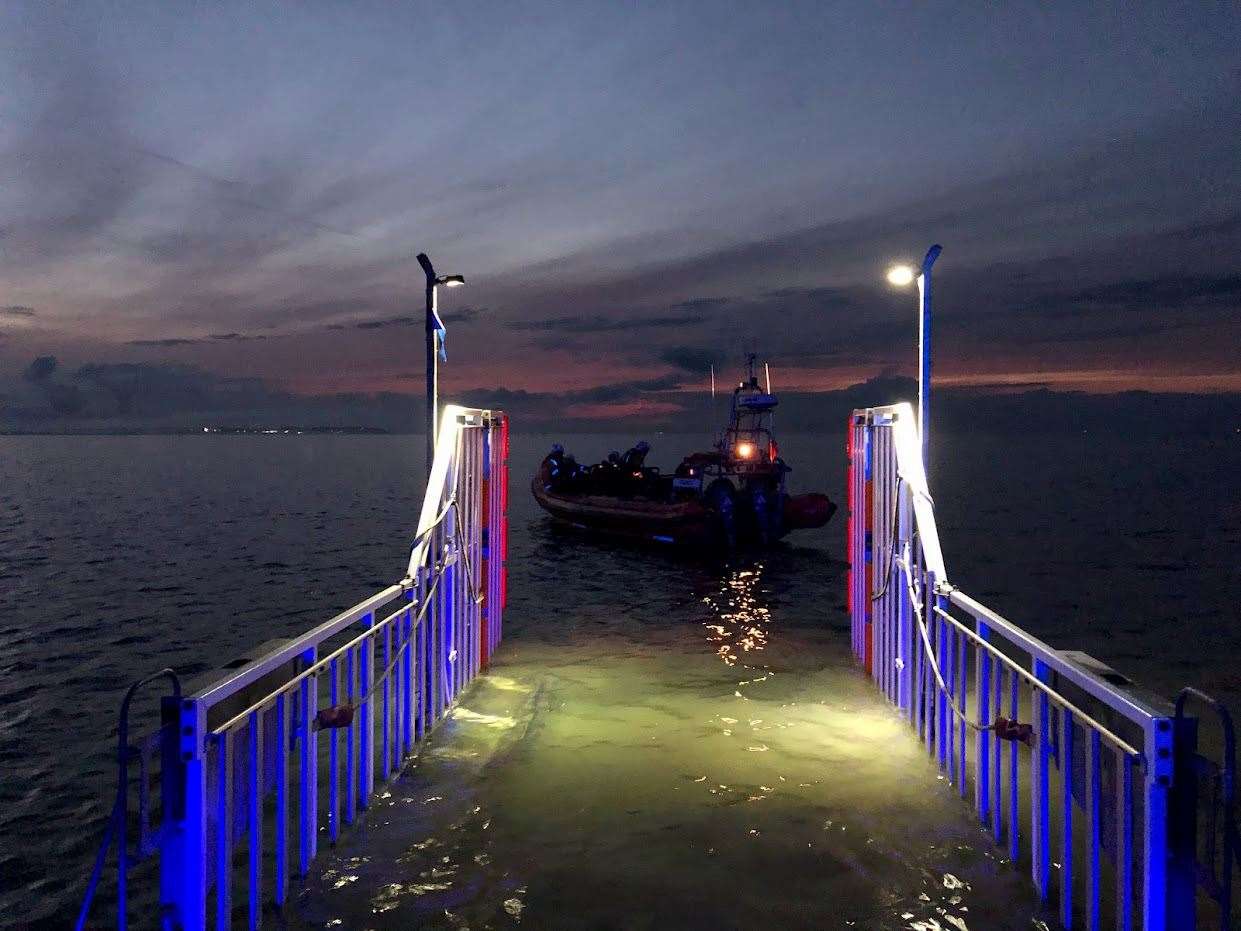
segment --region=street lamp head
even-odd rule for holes
[[[897,287],[906,287],[913,282],[915,275],[914,269],[907,265],[902,264],[891,267],[887,273],[887,279],[890,284]]]
[[[455,287],[465,284],[463,275],[448,275],[438,277],[435,281],[435,285],[443,285],[447,287]]]

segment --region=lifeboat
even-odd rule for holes
[[[669,544],[697,544],[730,548],[739,544],[769,545],[793,530],[823,527],[836,512],[836,504],[823,493],[788,495],[785,478],[791,469],[780,456],[771,423],[777,398],[758,384],[752,354],[748,359],[749,377],[734,389],[729,421],[713,450],[687,455],[670,475],[645,464],[649,446],[640,442],[623,455],[615,451],[598,464],[582,466],[557,443],[540,464],[530,486],[537,503],[559,523],[605,534]]]
[[[559,522],[581,529],[638,539],[645,539],[665,543],[706,543],[714,536],[715,515],[703,502],[694,498],[683,500],[658,500],[635,494],[622,496],[599,491],[557,489],[553,480],[555,453],[543,460],[532,482],[532,493],[539,505]]]

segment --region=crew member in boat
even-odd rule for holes
[[[591,469],[592,489],[596,493],[610,495],[617,493],[621,471],[620,458],[619,452],[614,450],[609,453],[607,457]]]
[[[552,449],[547,458],[550,483],[550,488],[559,491],[565,491],[572,490],[581,483],[583,470],[571,454],[566,455],[563,446],[558,443],[553,445]]]
[[[648,442],[644,440],[638,442],[625,453],[621,461],[622,468],[630,474],[640,473],[643,468],[645,459],[651,448]]]

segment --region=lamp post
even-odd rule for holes
[[[929,473],[930,403],[932,371],[931,351],[932,267],[943,249],[936,243],[928,249],[916,278],[919,291],[920,318],[919,323],[919,390],[918,394],[919,428],[922,446],[922,456],[925,470]],[[915,278],[914,269],[906,265],[897,265],[888,270],[887,277],[889,282],[896,287],[907,287]]]
[[[464,277],[460,275],[437,276],[431,262],[426,254],[420,253],[416,257],[426,276],[425,307],[426,371],[426,412],[425,416],[426,448],[426,471],[429,479],[434,458],[437,435],[438,414],[438,360],[443,351],[445,329],[437,313],[437,286],[455,287],[464,284]]]

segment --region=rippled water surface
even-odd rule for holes
[[[298,902],[298,922],[343,927],[937,927],[1031,927],[1025,880],[1007,866],[850,661],[843,598],[843,520],[763,555],[720,562],[656,550],[614,549],[550,528],[524,486],[549,437],[518,437],[514,443],[510,602],[505,643],[495,665],[348,842],[328,854]],[[110,746],[119,694],[133,677],[167,664],[193,679],[266,638],[296,633],[399,577],[416,512],[421,444],[418,437],[190,437],[0,438],[0,923],[62,923],[74,906],[98,838],[112,777]],[[1241,463],[1236,435],[1157,446],[1105,437],[942,438],[933,478],[949,569],[957,583],[1057,645],[1087,650],[1164,693],[1190,680],[1237,700],[1240,507],[1231,483]],[[843,494],[843,436],[782,438],[797,489]],[[667,464],[704,440],[655,436],[653,460]],[[628,444],[629,438],[580,437],[572,444],[585,459]]]

